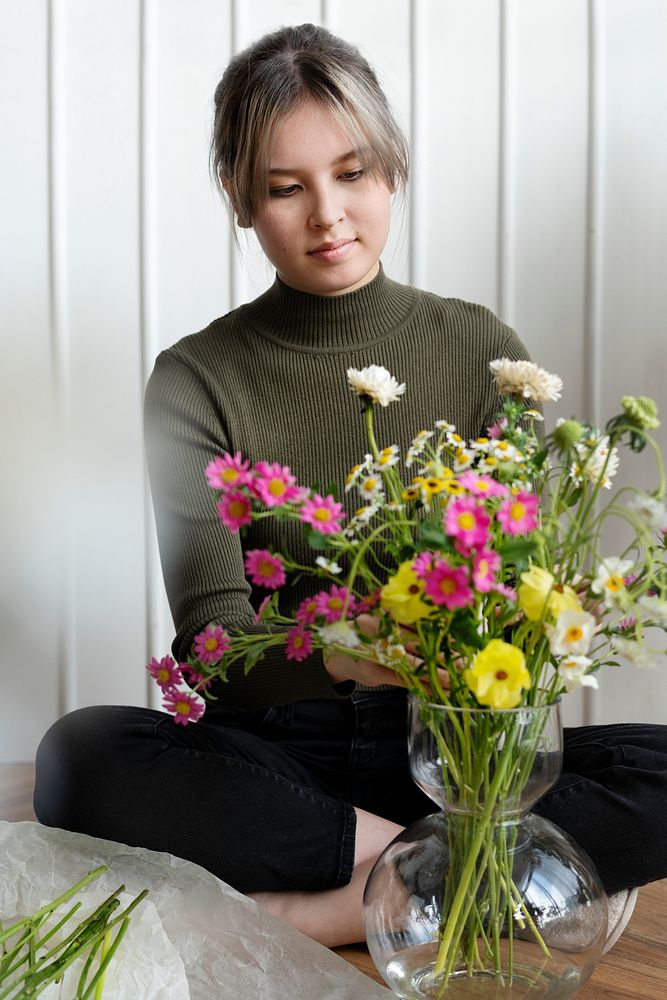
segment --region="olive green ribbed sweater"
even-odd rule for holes
[[[484,307],[423,292],[388,279],[382,270],[370,284],[337,298],[308,295],[289,288],[278,279],[266,293],[160,353],[146,391],[146,447],[164,578],[177,633],[173,648],[176,659],[185,659],[195,634],[211,621],[252,631],[254,610],[266,593],[253,593],[243,574],[243,548],[284,547],[300,562],[312,563],[314,553],[306,547],[299,523],[277,523],[270,519],[252,523],[244,539],[226,529],[215,513],[217,494],[205,483],[204,468],[215,455],[239,451],[253,462],[264,460],[289,466],[300,484],[326,489],[334,481],[341,487],[346,474],[368,451],[359,400],[348,388],[345,370],[379,364],[408,386],[400,401],[376,410],[376,435],[380,447],[396,443],[403,453],[417,431],[442,418],[454,423],[464,439],[483,433],[500,405],[487,366],[495,357],[525,358],[527,353],[515,334]],[[338,697],[327,676],[319,653],[300,663],[288,662],[274,651],[244,678],[239,664],[230,669],[231,683],[217,686],[215,693],[229,704],[260,707],[306,698]],[[320,588],[323,582],[307,578],[283,588],[286,608],[295,608],[307,593]],[[349,514],[359,505],[359,498],[349,493],[345,501]]]

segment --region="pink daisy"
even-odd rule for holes
[[[285,584],[286,574],[281,556],[271,554],[267,549],[253,549],[246,553],[244,562],[246,574],[253,584],[269,589],[275,589]]]
[[[489,535],[489,516],[483,507],[473,497],[463,497],[452,502],[448,505],[445,517],[445,530],[450,536],[455,537],[460,544],[466,548],[482,548],[487,544]]]
[[[335,501],[332,496],[322,497],[316,493],[312,498],[305,499],[300,510],[299,519],[304,522],[309,524],[316,530],[323,534],[331,534],[340,530],[343,517],[343,511],[342,504]]]
[[[304,599],[295,612],[294,616],[297,621],[304,624],[311,624],[315,623],[317,615],[319,612],[318,599],[321,595],[326,595],[327,591],[321,591],[320,593]]]
[[[204,714],[205,704],[201,698],[194,694],[182,692],[172,689],[164,693],[163,708],[172,715],[176,724],[186,725],[190,722],[195,722]]]
[[[251,523],[251,501],[246,494],[238,490],[234,490],[223,494],[216,506],[219,517],[230,530],[237,531],[243,526]]]
[[[178,664],[188,686],[198,691],[209,689],[212,683],[212,678],[205,678],[203,674],[196,670],[187,663]]]
[[[357,614],[366,613],[374,609],[380,601],[381,593],[381,588],[380,588],[366,595],[358,601],[356,610]]]
[[[153,657],[146,668],[159,686],[165,691],[177,686],[181,682],[182,678],[179,668],[174,660],[171,656],[166,656],[159,660]]]
[[[460,484],[464,486],[471,494],[482,497],[506,496],[508,492],[507,487],[503,485],[489,475],[480,475],[468,470],[458,477]]]
[[[287,634],[286,655],[286,659],[291,660],[300,661],[308,657],[312,649],[313,644],[311,634],[301,624],[288,630]]]
[[[444,561],[439,561],[434,568],[424,579],[424,591],[434,604],[446,606],[449,610],[473,604],[474,598],[473,593],[468,583],[466,567],[453,567]]]
[[[254,471],[255,477],[252,485],[253,493],[268,507],[276,507],[300,499],[302,492],[301,488],[294,485],[297,478],[291,474],[289,467],[275,463],[271,464],[259,461],[255,466]]]
[[[200,633],[194,639],[194,648],[195,656],[203,663],[217,663],[231,646],[231,640],[220,625],[211,623]]]
[[[487,436],[493,439],[499,439],[503,437],[508,424],[508,418],[503,416],[495,423],[491,426],[487,428]]]
[[[493,591],[513,602],[516,602],[517,598],[517,594],[515,589],[499,582],[494,582]]]
[[[472,577],[474,585],[478,592],[485,593],[495,589],[496,583],[496,575],[501,563],[501,558],[499,554],[493,550],[483,549],[475,552],[473,559]]]
[[[536,495],[524,492],[519,492],[502,503],[497,513],[497,519],[507,534],[514,535],[525,535],[536,529],[538,524],[537,517],[537,512],[539,504],[539,499]]]
[[[226,453],[221,457],[217,457],[210,462],[205,471],[206,478],[211,487],[225,491],[238,488],[251,483],[252,477],[249,471],[250,460],[243,460],[241,453],[237,451],[233,457],[230,453]]]
[[[353,609],[353,600],[351,599],[350,592],[345,586],[333,585],[329,591],[321,591],[317,596],[317,613],[323,616],[327,624],[340,620],[343,615],[348,599],[347,612],[351,613]]]
[[[414,572],[418,578],[423,579],[435,566],[437,557],[435,553],[429,551],[425,551],[418,554],[414,560],[412,566]]]

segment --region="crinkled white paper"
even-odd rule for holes
[[[0,823],[0,916],[3,920],[33,912],[77,882],[89,871],[104,863],[109,870],[84,891],[96,906],[122,883],[131,898],[146,887],[150,895],[134,912],[127,933],[109,969],[103,1000],[238,1000],[388,1000],[392,995],[336,955],[260,909],[255,903],[195,864],[165,853],[154,852],[29,823]]]

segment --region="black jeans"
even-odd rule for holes
[[[302,701],[275,708],[252,711],[210,706],[202,722],[180,727],[162,712],[133,707],[95,707],[78,710],[57,721],[44,736],[37,753],[34,807],[41,823],[174,854],[198,863],[243,892],[293,889],[318,890],[348,884],[354,865],[356,806],[403,825],[435,811],[435,805],[414,785],[408,770],[405,691],[397,691],[359,692],[338,701]],[[534,810],[567,831],[591,856],[609,893],[667,876],[667,727],[627,724],[565,730],[564,769],[558,784],[541,799]]]

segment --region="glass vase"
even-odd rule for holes
[[[572,996],[589,977],[601,953],[607,931],[607,898],[591,860],[566,833],[528,810],[557,781],[563,757],[559,705],[501,710],[452,708],[410,699],[409,747],[411,771],[416,782],[441,809],[406,828],[382,853],[370,874],[364,897],[364,916],[368,949],[380,973],[397,996],[408,998],[562,998]]]

